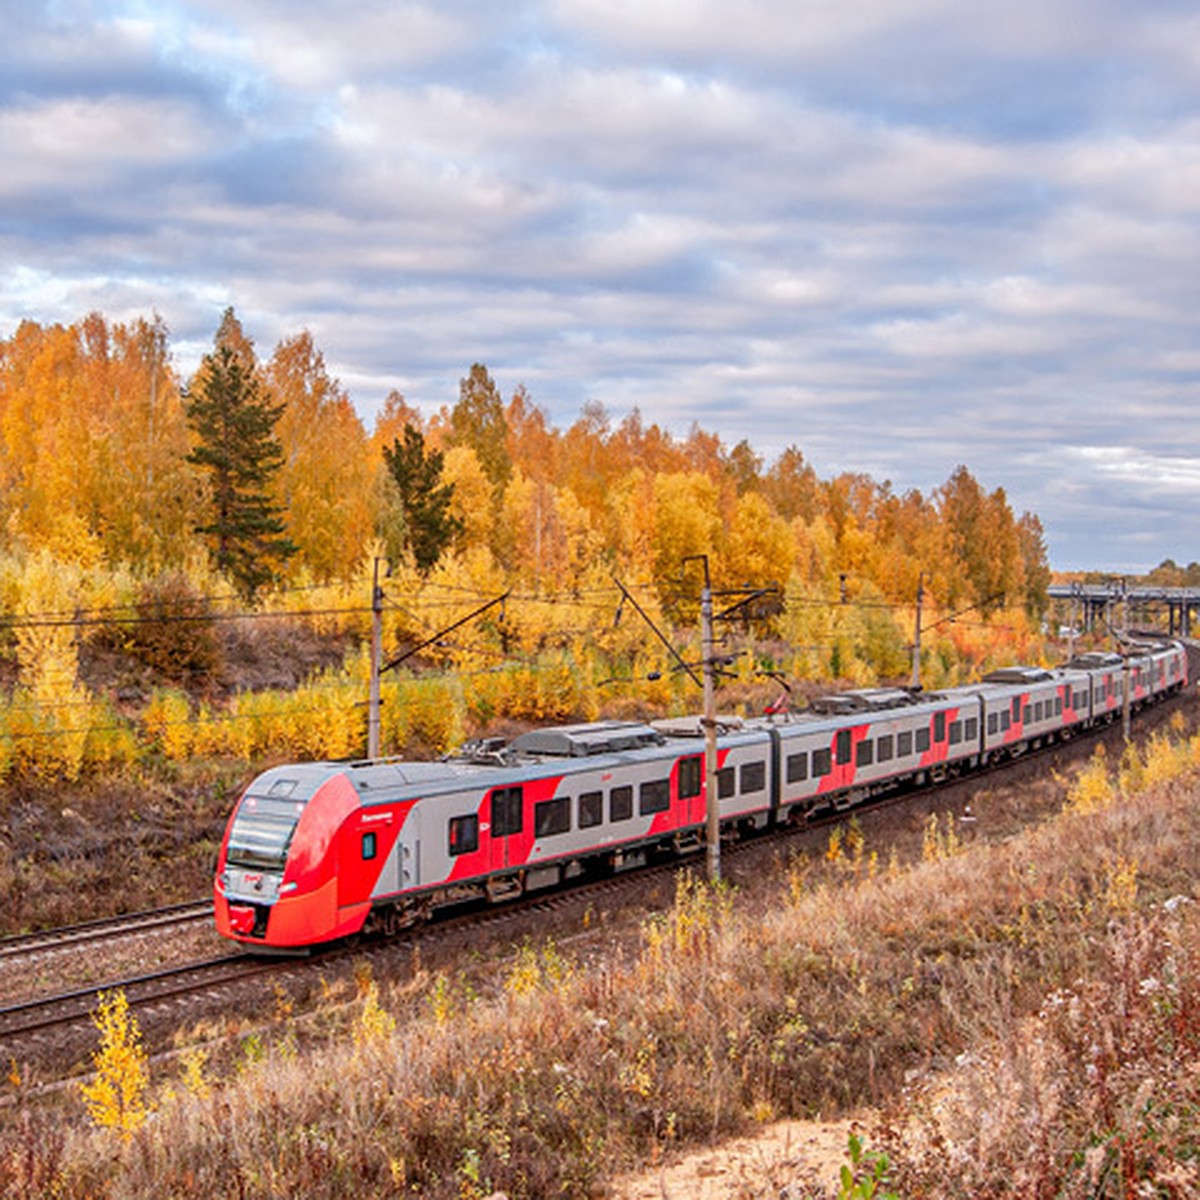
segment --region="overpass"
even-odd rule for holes
[[[1172,635],[1190,636],[1193,616],[1200,607],[1200,588],[1145,585],[1128,586],[1123,582],[1097,584],[1077,583],[1050,585],[1048,592],[1050,599],[1066,602],[1070,607],[1069,623],[1089,633],[1100,623],[1113,627],[1131,628],[1166,609],[1168,632]]]

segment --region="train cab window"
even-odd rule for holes
[[[891,761],[894,756],[894,736],[890,734],[880,736],[876,742],[876,760],[880,763]]]
[[[717,770],[718,798],[723,800],[734,796],[736,792],[736,773],[733,767],[727,767]]]
[[[973,717],[966,720],[964,724],[964,737],[967,742],[974,742],[978,737],[978,718]]]
[[[582,793],[578,799],[578,825],[580,829],[593,827],[601,823],[603,818],[602,804],[603,796],[600,791]]]
[[[496,837],[522,832],[523,824],[523,795],[521,786],[495,789],[491,799],[491,836]]]
[[[851,760],[852,740],[852,731],[848,729],[837,731],[836,738],[836,762],[840,765],[848,764]]]
[[[924,753],[930,750],[931,742],[931,736],[930,729],[928,727],[915,730],[915,748],[918,753]]]
[[[639,814],[643,816],[665,811],[670,807],[670,786],[668,780],[651,780],[641,784],[639,790]]]
[[[855,749],[855,761],[857,767],[864,767],[873,765],[874,755],[874,743],[869,739],[864,739],[858,743]]]
[[[570,831],[570,797],[558,797],[535,804],[534,812],[535,836],[540,838]]]
[[[832,758],[831,751],[827,748],[813,750],[812,757],[812,774],[814,778],[822,778],[830,774],[832,769]]]
[[[477,813],[451,818],[449,822],[449,855],[454,856],[475,852],[478,848],[479,840],[479,819]]]
[[[610,821],[617,822],[630,819],[633,814],[633,790],[631,786],[623,785],[612,789],[610,793]]]
[[[808,757],[806,751],[789,755],[786,761],[786,778],[788,783],[793,783],[805,781],[808,775]]]
[[[952,721],[949,727],[949,744],[956,745],[962,742],[962,720]]]
[[[702,757],[697,755],[679,760],[678,774],[678,791],[680,798],[690,798],[699,796],[701,792],[702,766]]]
[[[934,714],[933,730],[933,736],[934,740],[940,743],[946,740],[946,714],[943,712],[938,712]]]
[[[995,735],[999,729],[999,714],[992,712],[987,715],[987,731],[988,735]]]
[[[913,751],[913,735],[912,731],[904,731],[897,735],[897,753],[898,757],[903,758],[910,756]]]
[[[374,859],[377,853],[377,836],[376,832],[370,831],[362,833],[361,846],[361,856],[363,861],[368,861]]]
[[[758,761],[742,765],[740,773],[740,789],[743,794],[753,793],[763,791],[766,785],[766,767],[764,762]]]

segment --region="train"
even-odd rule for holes
[[[632,869],[662,854],[685,855],[703,845],[707,811],[703,720],[690,717],[647,722],[607,720],[534,729],[510,739],[475,739],[437,762],[393,759],[296,763],[271,767],[249,783],[230,815],[218,855],[214,884],[215,924],[222,937],[260,951],[295,952],[369,931],[393,933],[451,905],[472,901],[501,901],[588,875]],[[976,683],[933,691],[895,687],[858,689],[815,699],[804,710],[718,720],[716,787],[721,837],[751,835],[785,822],[803,823],[824,810],[846,810],[889,791],[946,780],[1074,735],[1177,693],[1189,683],[1186,649],[1178,640],[1157,639],[1126,651],[1085,653],[1056,668],[1017,666],[996,670]]]

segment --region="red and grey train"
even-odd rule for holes
[[[538,729],[511,740],[477,740],[442,761],[319,762],[273,767],[251,782],[231,816],[219,854],[214,889],[217,932],[252,948],[293,951],[374,928],[393,930],[424,917],[437,907],[476,898],[495,900],[550,886],[591,871],[611,871],[642,864],[657,851],[683,853],[698,846],[705,826],[706,792],[701,723],[696,719],[647,723],[609,721]],[[1185,648],[1176,641],[1163,641],[1125,655],[1089,653],[1056,670],[1015,666],[992,673],[979,683],[928,693],[879,688],[831,695],[799,713],[723,722],[718,739],[717,789],[722,830],[748,832],[828,808],[843,809],[895,787],[950,777],[1118,717],[1127,701],[1133,711],[1184,688],[1189,678]]]

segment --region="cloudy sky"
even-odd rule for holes
[[[1200,293],[1200,11],[1192,0],[516,0],[329,0],[0,0],[0,338],[24,319],[70,322],[95,309],[116,320],[159,312],[170,326],[178,370],[189,374],[231,303],[265,357],[280,339],[308,328],[368,424],[393,386],[427,414],[453,400],[472,361],[485,362],[506,396],[521,383],[561,429],[597,400],[616,422],[634,408],[683,437],[694,421],[732,445],[747,437],[768,463],[795,443],[825,478],[847,469],[929,492],[960,464],[1043,520],[1054,567],[1143,571],[1167,557],[1200,561],[1200,449],[1196,434]]]

